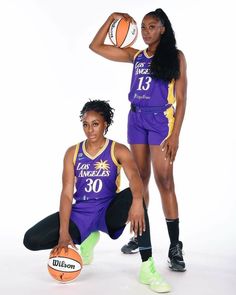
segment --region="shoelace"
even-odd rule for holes
[[[182,250],[179,244],[176,245],[176,246],[170,249],[170,254],[171,252],[172,257],[180,257],[182,260],[182,254],[183,256]]]
[[[156,273],[155,266],[153,261],[151,261],[150,268],[151,273],[154,274]]]
[[[128,245],[138,246],[137,245],[137,239],[133,237],[133,239],[132,237],[128,243]]]
[[[133,237],[130,239],[130,243],[131,242],[137,243],[138,241],[137,242],[137,237]]]

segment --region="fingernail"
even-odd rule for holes
[[[164,148],[162,148],[162,151],[164,151]]]

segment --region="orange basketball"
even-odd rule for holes
[[[69,282],[75,279],[80,273],[82,269],[82,259],[78,252],[75,249],[69,248],[67,254],[63,248],[60,253],[58,255],[52,254],[50,254],[48,262],[48,270],[51,276],[56,280],[62,282]]]
[[[128,21],[123,18],[119,18],[121,19],[115,19],[110,26],[108,33],[109,37],[111,41],[116,47],[125,48],[131,46],[135,41],[137,37],[138,29],[136,24]]]

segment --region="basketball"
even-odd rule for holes
[[[112,23],[109,28],[108,34],[111,41],[114,46],[121,48],[125,48],[131,46],[135,41],[137,37],[138,29],[136,24],[128,21],[123,18],[119,18],[121,19],[115,19]]]
[[[58,255],[52,254],[50,254],[48,262],[48,270],[51,276],[56,280],[62,282],[69,282],[77,278],[80,273],[82,269],[82,259],[78,252],[75,249],[69,248],[67,254],[63,248],[60,253]]]

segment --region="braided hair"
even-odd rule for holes
[[[80,112],[80,119],[82,119],[82,118],[86,112],[90,111],[94,111],[100,114],[104,119],[107,123],[107,126],[105,130],[105,134],[107,133],[109,126],[113,123],[114,109],[109,105],[108,101],[100,100],[89,100],[83,107],[81,111]]]

